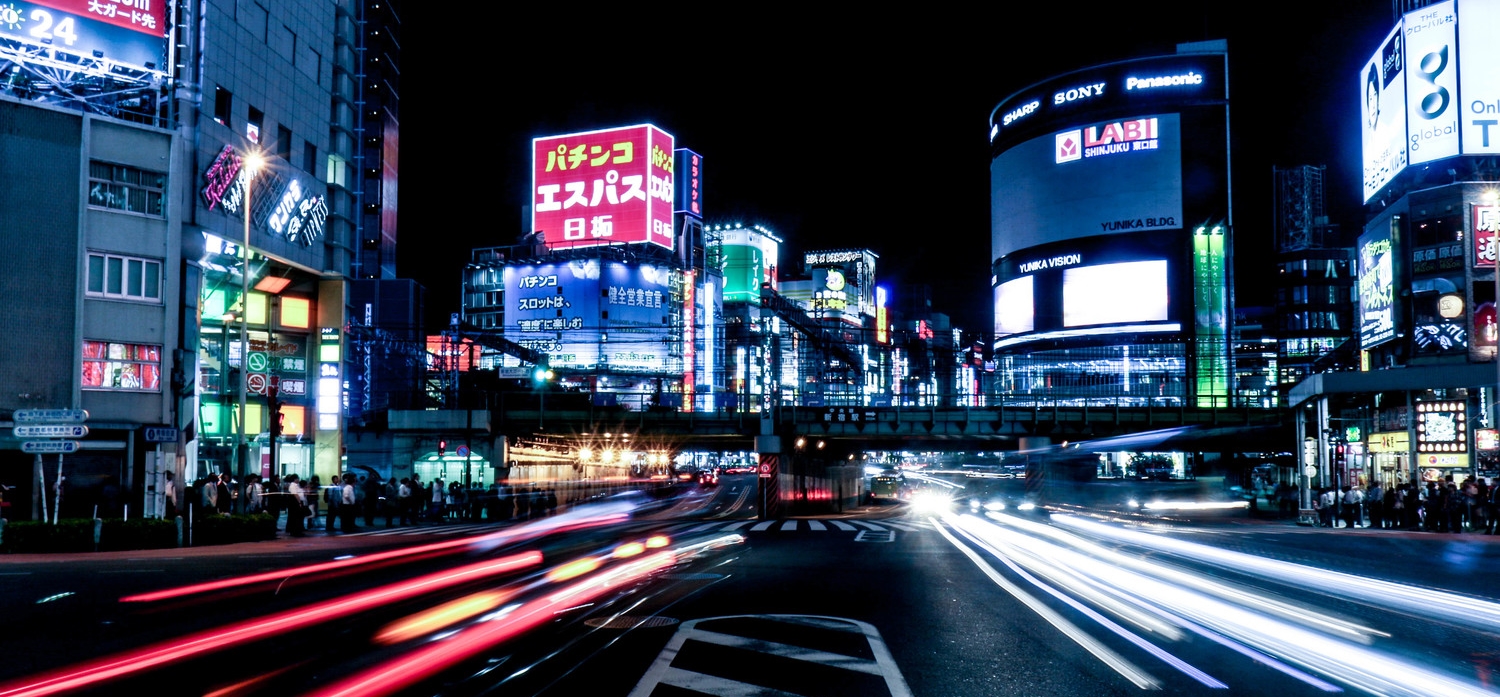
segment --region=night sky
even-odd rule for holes
[[[989,113],[1003,98],[1047,77],[1111,60],[1173,52],[1176,43],[1224,38],[1229,42],[1233,196],[1239,305],[1268,304],[1272,166],[1327,165],[1329,215],[1350,234],[1362,224],[1359,196],[1359,69],[1394,23],[1391,2],[1233,3],[1139,2],[1098,6],[1069,3],[920,18],[901,15],[825,18],[786,16],[737,17],[718,25],[688,26],[669,15],[646,27],[640,19],[486,15],[481,23],[498,29],[480,40],[454,42],[453,5],[406,2],[403,19],[401,113],[399,273],[428,287],[428,318],[441,319],[459,308],[460,271],[474,247],[515,244],[529,192],[529,150],[532,137],[652,122],[703,157],[706,222],[760,224],[782,236],[788,269],[809,249],[867,247],[877,252],[882,283],[930,283],[936,311],[949,313],[957,327],[984,332],[989,326]]]

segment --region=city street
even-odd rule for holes
[[[916,510],[905,502],[810,519],[669,518],[642,510],[631,521],[597,505],[526,523],[428,525],[191,550],[9,558],[0,576],[0,608],[13,631],[0,638],[0,694],[119,694],[141,688],[168,694],[537,694],[564,695],[791,694],[795,695],[1126,694],[1148,689],[1187,695],[1222,689],[1244,694],[1487,694],[1494,682],[1500,537],[1370,530],[1316,529],[1272,520],[1123,521],[1058,510],[1027,515]],[[233,578],[242,580],[157,598],[131,596]],[[663,564],[652,550],[672,550],[675,560]],[[476,564],[514,566],[474,572]]]

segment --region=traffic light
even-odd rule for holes
[[[1335,447],[1334,459],[1336,464],[1343,465],[1346,461],[1346,445],[1342,444],[1337,444]]]
[[[538,365],[533,374],[534,380],[539,384],[546,383],[555,377],[555,373],[546,365]]]
[[[446,440],[440,440],[438,444],[438,454],[441,456],[445,454],[446,450]]]
[[[284,415],[281,411],[281,403],[277,390],[273,389],[268,392],[267,399],[267,405],[270,413],[269,426],[270,441],[274,444],[283,432],[283,425]]]

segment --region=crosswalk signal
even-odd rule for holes
[[[438,444],[438,454],[441,456],[445,454],[446,450],[446,440],[440,440]]]

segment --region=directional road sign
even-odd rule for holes
[[[167,427],[147,427],[144,429],[146,442],[174,442],[178,440],[179,433],[177,428]]]
[[[24,426],[15,426],[14,435],[19,438],[82,438],[88,434],[88,427],[81,425],[28,425]]]
[[[50,454],[75,453],[79,448],[79,442],[71,440],[51,440],[49,441],[23,441],[21,445],[23,453]]]
[[[88,419],[88,411],[79,409],[21,409],[14,413],[14,421],[18,423],[80,423]]]

